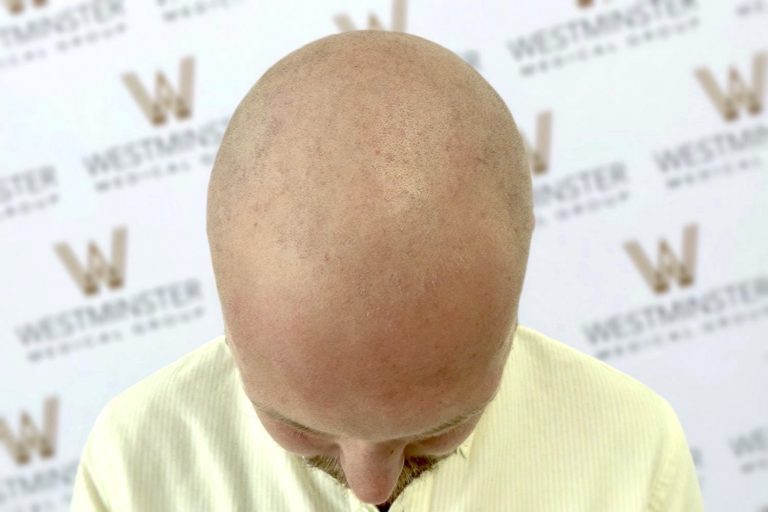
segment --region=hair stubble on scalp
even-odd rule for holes
[[[331,35],[293,51],[268,69],[238,104],[225,133],[215,161],[208,189],[207,232],[220,299],[226,302],[230,283],[238,279],[236,260],[246,254],[258,259],[264,247],[289,249],[306,261],[321,261],[326,248],[351,245],[363,219],[367,225],[387,224],[393,240],[409,237],[442,258],[443,264],[467,265],[467,254],[455,248],[441,250],[440,225],[447,215],[456,215],[486,223],[477,229],[491,236],[498,247],[526,261],[534,222],[528,157],[512,116],[497,92],[470,66],[453,53],[426,39],[403,33],[370,30]]]

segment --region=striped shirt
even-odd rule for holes
[[[513,511],[530,512],[698,512],[703,510],[696,471],[682,426],[669,403],[644,384],[597,359],[523,325],[518,325],[499,391],[468,438],[450,456],[409,484],[393,503],[389,512]],[[232,356],[222,334],[113,397],[98,414],[83,449],[75,481],[71,512],[108,511],[166,512],[170,511],[327,512],[376,512],[376,506],[362,502],[327,473],[307,467],[299,457],[283,449],[266,432],[242,388]]]

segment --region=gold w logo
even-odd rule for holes
[[[122,79],[141,109],[153,125],[163,125],[167,120],[167,114],[169,110],[180,120],[191,116],[192,109],[194,78],[194,59],[190,57],[185,57],[180,64],[179,88],[178,93],[173,89],[165,75],[158,71],[155,78],[155,91],[154,98],[152,98],[135,73],[130,72],[122,75]]]
[[[733,121],[739,117],[739,106],[747,109],[749,113],[756,115],[762,111],[765,86],[766,71],[768,60],[768,52],[757,53],[753,58],[752,75],[752,83],[750,88],[735,67],[729,68],[728,83],[728,91],[726,92],[719,86],[710,70],[703,67],[696,70],[695,75],[718,110],[726,121]]]
[[[2,4],[6,7],[6,9],[9,13],[14,15],[19,14],[24,11],[26,3],[24,0],[2,0]],[[37,7],[43,7],[47,5],[47,0],[32,0],[31,2],[32,6]]]
[[[126,227],[119,227],[112,231],[112,246],[111,263],[108,263],[98,246],[91,241],[88,246],[88,258],[87,269],[82,266],[67,243],[59,243],[54,248],[69,273],[81,290],[86,296],[96,294],[98,290],[98,280],[105,281],[108,287],[113,289],[120,287],[124,284],[126,252]]]
[[[406,25],[406,0],[392,0],[392,31],[404,32]],[[347,14],[339,14],[334,17],[334,21],[341,32],[351,31],[356,30],[352,21]],[[379,18],[373,13],[369,13],[367,29],[385,30]]]
[[[643,277],[655,293],[663,293],[669,289],[669,280],[675,279],[681,287],[693,284],[696,261],[696,251],[698,230],[697,225],[691,224],[684,227],[683,238],[682,262],[677,258],[666,241],[661,238],[659,245],[657,267],[653,266],[649,259],[636,241],[628,241],[624,243],[624,247]]]
[[[533,148],[524,135],[522,137],[526,147],[529,157],[530,164],[534,174],[543,174],[549,169],[551,148],[552,114],[550,111],[540,112],[537,118],[536,129],[536,144]]]
[[[50,397],[45,401],[44,412],[44,428],[42,432],[37,428],[27,412],[22,412],[20,422],[18,437],[14,436],[6,421],[0,417],[0,443],[6,446],[12,458],[20,465],[29,463],[31,451],[37,451],[42,458],[50,458],[55,454],[58,417],[58,397]]]

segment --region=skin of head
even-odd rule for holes
[[[412,34],[364,30],[326,36],[291,52],[266,71],[238,104],[219,147],[208,188],[207,232],[226,336],[247,396],[255,403],[322,434],[303,433],[256,405],[253,410],[274,441],[312,467],[324,471],[366,503],[391,503],[413,480],[453,454],[474,429],[485,409],[448,431],[423,439],[419,435],[495,398],[512,345],[534,221],[528,159],[514,120],[498,94],[474,69],[448,49]]]

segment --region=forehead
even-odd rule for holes
[[[495,398],[496,394],[494,396],[456,416],[451,416],[450,419],[437,423],[433,423],[429,426],[417,432],[409,432],[409,435],[401,436],[404,438],[417,439],[421,439],[440,434],[449,430],[479,416],[485,409],[491,401]],[[295,429],[333,438],[343,437],[343,435],[320,430],[296,421],[270,407],[254,402],[252,399],[251,402],[258,411],[265,414],[278,421]],[[382,440],[391,440],[382,438]]]
[[[311,393],[288,388],[284,382],[279,385],[275,383],[243,378],[243,389],[251,402],[261,407],[261,412],[287,424],[337,436],[374,440],[391,440],[422,434],[462,415],[479,414],[498,391],[503,370],[503,365],[500,372],[493,366],[478,379],[473,380],[467,379],[464,384],[447,386],[443,392],[415,387],[401,386],[397,394],[367,394],[364,389],[348,386],[342,390],[337,386],[326,387],[319,383],[301,387],[300,390],[313,389]]]
[[[251,403],[260,414],[300,431],[308,431],[315,434],[331,438],[347,438],[364,439],[376,442],[384,442],[400,439],[421,439],[446,432],[479,417],[489,404],[495,399],[501,386],[497,385],[495,391],[489,396],[480,401],[476,401],[467,406],[465,401],[449,405],[435,404],[421,408],[418,414],[402,411],[386,414],[385,419],[373,412],[351,416],[344,411],[326,409],[321,414],[316,411],[312,413],[280,404],[271,406],[249,398]],[[299,420],[293,418],[304,418]]]
[[[325,294],[312,303],[310,294],[300,293],[296,297],[282,290],[259,302],[241,298],[237,308],[225,309],[226,331],[248,396],[306,426],[329,432],[348,432],[352,435],[397,438],[402,431],[416,432],[463,413],[480,404],[495,392],[503,369],[499,355],[509,325],[498,321],[503,316],[490,314],[488,291],[465,289],[462,296],[453,298],[427,293],[417,297],[410,297],[394,309],[381,308],[382,315],[366,317],[366,310],[352,309],[349,295]]]
[[[414,417],[457,407],[457,414],[481,402],[495,391],[496,376],[487,371],[468,371],[464,368],[451,367],[434,362],[408,368],[398,368],[389,361],[381,358],[361,356],[344,362],[325,357],[298,363],[292,360],[265,363],[264,359],[253,365],[243,360],[243,384],[248,396],[265,410],[277,411],[299,422],[324,416],[332,410],[342,416],[379,418],[383,424],[386,418]],[[317,422],[303,424],[320,429]]]

